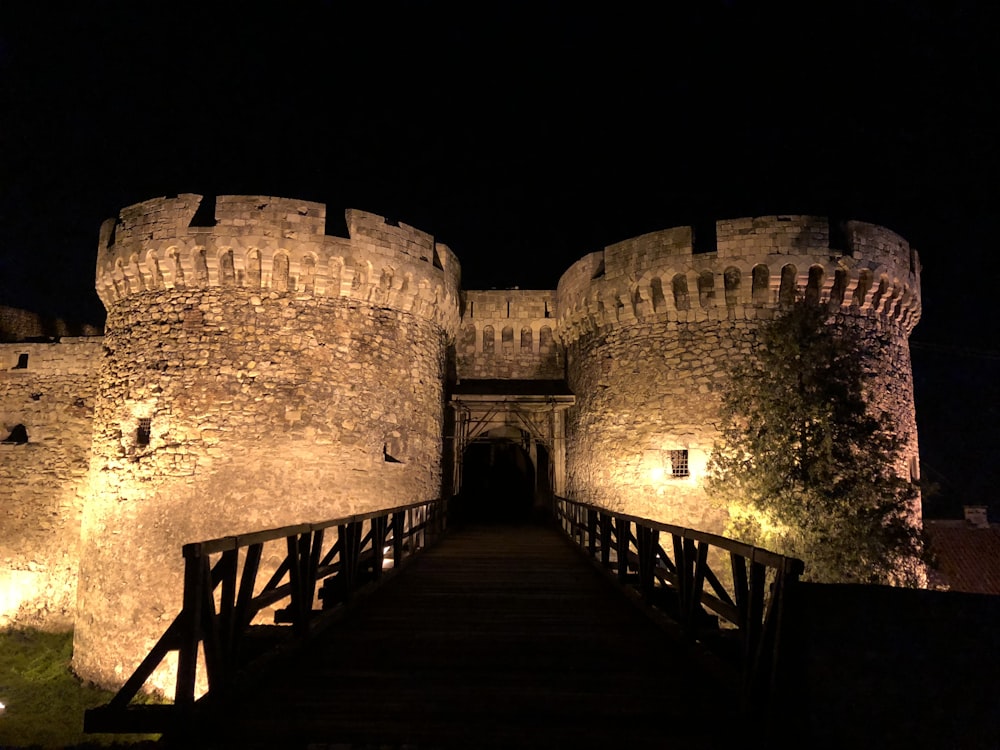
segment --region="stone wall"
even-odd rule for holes
[[[65,337],[98,336],[102,333],[100,328],[89,324],[80,324],[43,316],[33,312],[7,306],[0,305],[0,342],[17,342],[26,340]]]
[[[553,340],[557,313],[554,293],[550,291],[504,290],[468,291],[463,294],[463,313],[456,345],[457,372],[459,379],[514,379],[519,380],[560,379],[564,378],[564,352]]]
[[[568,383],[578,400],[567,416],[567,491],[574,498],[715,532],[723,531],[724,512],[709,506],[700,483],[716,432],[714,424],[728,367],[749,354],[758,326],[801,297],[828,306],[838,324],[862,341],[870,356],[869,394],[873,408],[891,412],[909,441],[898,471],[906,476],[916,462],[917,444],[907,337],[919,318],[919,261],[904,239],[882,228],[854,221],[833,226],[824,218],[789,216],[718,221],[714,246],[694,248],[691,228],[670,229],[625,241],[584,257],[568,270],[559,283],[559,338],[566,346]]]
[[[71,629],[75,612],[80,520],[89,462],[97,367],[103,355],[101,338],[74,338],[55,343],[0,344],[0,441],[8,437],[18,424],[24,426],[27,442],[0,443],[0,485],[3,489],[0,517],[0,627],[12,623],[48,629]]]
[[[359,210],[345,212],[349,237],[329,236],[323,204],[265,196],[202,196],[187,194],[129,206],[101,227],[95,286],[109,313],[106,337],[31,343],[69,330],[29,313],[0,307],[0,336],[21,341],[0,346],[0,439],[24,424],[28,440],[0,445],[0,481],[8,492],[0,511],[0,625],[8,621],[62,628],[73,622],[77,559],[80,563],[74,666],[83,677],[113,687],[126,678],[180,608],[183,543],[429,499],[440,494],[447,380],[566,380],[577,401],[567,413],[564,442],[560,411],[552,469],[561,478],[563,447],[569,497],[712,532],[724,529],[725,512],[709,505],[701,487],[728,367],[750,354],[759,326],[802,297],[829,309],[836,323],[865,344],[872,407],[891,412],[909,441],[897,471],[915,474],[917,449],[908,335],[920,317],[920,261],[904,239],[878,226],[800,216],[775,216],[719,221],[707,236],[683,226],[632,238],[585,256],[567,270],[555,291],[499,290],[460,292],[460,266],[452,251],[424,232]]]
[[[712,426],[717,418],[718,394],[724,382],[726,364],[748,352],[753,336],[748,324],[722,325],[717,321],[706,321],[683,326],[649,323],[623,329],[611,327],[580,337],[571,343],[567,356],[570,388],[576,396],[576,404],[568,410],[567,469],[568,492],[571,498],[685,526],[718,532],[724,524],[725,514],[709,506],[700,485],[716,431]],[[686,463],[682,465],[677,451],[686,451]]]
[[[324,207],[285,199],[219,197],[211,231],[185,224],[195,217],[196,205],[188,199],[141,204],[145,222],[129,209],[101,252],[97,283],[109,311],[95,420],[91,491],[82,528],[80,612],[76,628],[74,668],[87,679],[112,686],[125,679],[179,608],[182,585],[182,543],[436,498],[440,494],[446,354],[458,323],[458,266],[452,254],[427,235],[362,212],[347,212],[351,238],[322,236]]]

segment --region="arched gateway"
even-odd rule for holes
[[[726,519],[702,489],[720,397],[732,366],[753,352],[758,326],[800,299],[825,308],[833,324],[863,344],[871,409],[892,414],[906,440],[897,471],[907,477],[918,456],[908,335],[920,317],[920,258],[900,235],[871,224],[806,216],[763,216],[721,221],[695,245],[692,227],[676,227],[625,240],[579,258],[550,290],[464,290],[457,256],[426,232],[361,211],[346,211],[347,237],[328,232],[325,204],[276,197],[179,195],[131,205],[101,226],[95,286],[109,313],[101,340],[0,343],[0,439],[0,483],[17,513],[1,526],[0,622],[51,612],[75,622],[74,668],[80,676],[104,686],[118,686],[149,651],[182,588],[181,544],[356,513],[478,490],[486,516],[544,510],[554,494],[703,531],[722,532]],[[30,528],[51,528],[53,495],[34,480],[43,469],[59,480],[59,520],[67,542],[56,559]],[[37,336],[38,323],[18,318],[22,337]],[[0,339],[11,316],[0,309]]]
[[[518,381],[474,380],[457,383],[450,398],[453,429],[451,458],[453,463],[452,479],[458,517],[479,520],[520,520],[549,511],[553,495],[565,493],[565,412],[575,401],[562,380]]]

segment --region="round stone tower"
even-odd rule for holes
[[[179,608],[182,589],[181,544],[225,535],[328,518],[437,497],[440,493],[446,353],[458,327],[460,266],[452,252],[423,232],[357,210],[346,211],[349,239],[326,235],[323,204],[272,197],[223,196],[213,199],[189,194],[150,200],[124,209],[101,227],[96,286],[107,309],[105,351],[95,412],[90,496],[84,512],[74,666],[80,675],[102,685],[117,685],[126,679]]]
[[[700,529],[722,532],[726,513],[709,505],[701,485],[716,429],[720,393],[730,365],[750,352],[758,325],[802,297],[828,307],[838,324],[860,339],[868,353],[869,397],[874,408],[891,412],[908,440],[898,472],[917,473],[917,442],[908,336],[920,315],[919,260],[906,241],[888,229],[857,221],[837,222],[806,216],[772,216],[721,221],[696,235],[690,226],[668,229],[621,242],[582,258],[563,275],[558,286],[559,336],[567,350],[567,379],[576,399],[567,422],[567,479],[569,497]]]

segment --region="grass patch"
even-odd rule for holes
[[[0,748],[49,748],[92,747],[114,745],[151,745],[157,735],[95,735],[82,733],[84,710],[106,703],[113,697],[113,693],[83,684],[69,669],[72,652],[72,633],[50,633],[28,629],[0,629],[0,700],[6,707],[0,717]]]

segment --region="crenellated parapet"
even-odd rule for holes
[[[883,227],[859,221],[832,222],[828,219],[806,216],[769,216],[717,221],[714,237],[698,238],[690,226],[673,228],[626,240],[581,258],[563,274],[558,286],[559,316],[558,338],[566,345],[588,331],[655,320],[681,323],[766,318],[800,298],[810,299],[841,315],[869,317],[878,326],[896,329],[907,336],[920,318],[920,266],[917,254],[902,237]]]
[[[564,377],[562,349],[555,344],[556,312],[555,291],[506,289],[501,290],[469,290],[464,292],[460,333],[456,341],[457,373],[459,378],[556,379]]]
[[[458,329],[460,265],[451,250],[426,233],[404,224],[394,224],[377,215],[352,209],[346,211],[349,238],[326,235],[326,206],[320,203],[265,196],[219,196],[213,199],[187,193],[175,197],[153,199],[122,209],[118,218],[105,221],[101,228],[96,275],[96,290],[109,311],[122,298],[151,291],[227,287],[301,297],[343,298],[410,313],[435,322],[453,338]]]

